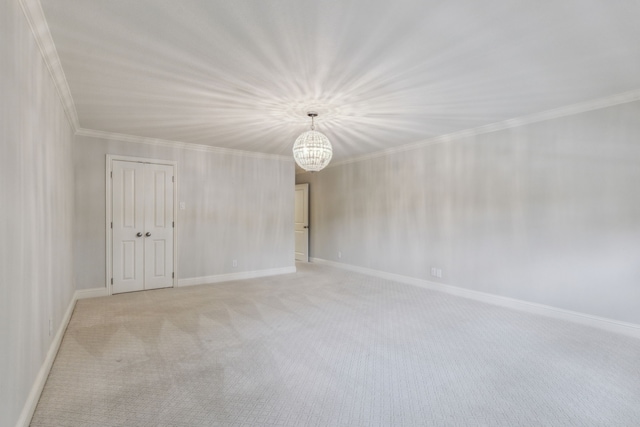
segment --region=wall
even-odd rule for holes
[[[186,210],[178,210],[177,222],[178,230],[178,279],[185,279],[290,267],[294,267],[293,213],[294,209],[294,164],[291,159],[282,157],[235,154],[229,151],[214,152],[120,141],[112,139],[77,135],[74,144],[74,168],[76,176],[76,278],[78,289],[91,289],[105,286],[105,164],[106,154],[112,154],[178,161],[178,200],[185,202]],[[238,259],[238,265],[235,269],[231,262]]]
[[[0,217],[0,426],[12,426],[16,424],[47,355],[53,339],[73,298],[74,289],[73,274],[73,172],[71,155],[72,131],[54,85],[18,0],[0,2],[0,120]],[[50,318],[53,332],[49,333]]]
[[[329,168],[318,173],[297,175],[296,182],[310,182],[311,225],[311,257],[423,279],[632,323],[640,323],[640,101],[436,144]],[[431,276],[430,267],[441,267],[444,275],[439,279]]]

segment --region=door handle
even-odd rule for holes
[[[141,231],[140,233],[139,231],[136,235],[136,237],[141,237],[142,235]]]
[[[151,235],[150,231],[149,233],[148,231],[145,235],[146,237],[150,237]]]
[[[308,225],[303,227],[306,229],[310,228],[309,227]]]

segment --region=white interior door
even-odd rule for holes
[[[308,196],[309,190],[309,183],[299,184],[295,186],[295,260],[308,262],[309,254],[309,200]]]
[[[113,285],[112,292],[116,293],[144,290],[144,164],[140,163],[114,161],[112,172],[112,219]]]
[[[173,167],[168,165],[145,164],[145,203],[144,207],[145,241],[144,248],[145,260],[144,277],[145,289],[153,289],[171,287],[173,283],[173,232],[174,228],[173,207]]]
[[[174,197],[173,166],[127,161],[114,161],[112,165],[112,261],[112,294],[173,286],[174,264],[173,250],[174,228]]]

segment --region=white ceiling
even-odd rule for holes
[[[437,136],[640,88],[640,0],[514,0],[494,1],[460,0],[98,0],[40,0],[67,79],[82,128],[289,156],[295,137],[309,126],[306,111],[319,111],[318,129],[328,135],[334,146],[335,161],[428,139]]]

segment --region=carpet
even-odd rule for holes
[[[207,285],[132,293],[78,301],[32,420],[31,427],[60,426],[636,426],[640,425],[640,340],[558,320],[512,310],[404,284],[314,264],[299,264],[296,274]]]

